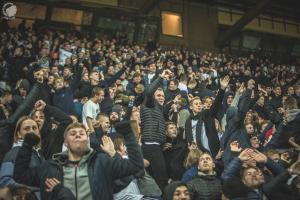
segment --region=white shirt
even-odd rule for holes
[[[93,101],[89,100],[84,104],[82,114],[82,120],[85,127],[88,128],[87,121],[87,117],[92,118],[94,120],[96,120],[97,115],[100,113],[100,107],[98,103],[94,103]]]
[[[192,132],[193,140],[197,145],[196,133],[196,129],[198,120],[191,120],[192,128]]]
[[[210,151],[209,145],[208,143],[208,139],[206,133],[206,131],[205,126],[203,121],[201,129],[201,138],[200,136],[202,146],[206,149]],[[196,129],[198,121],[199,120],[191,120],[192,128],[192,132],[193,140],[197,145],[197,139],[196,135],[197,135]]]
[[[204,148],[210,151],[209,144],[208,143],[208,139],[206,133],[206,131],[204,123],[202,123],[202,127],[201,130],[202,128],[201,133],[201,143]]]
[[[188,89],[186,85],[180,82],[179,81],[178,87],[180,90],[181,91],[186,91],[188,94]]]
[[[116,200],[140,200],[144,197],[143,196],[140,192],[138,187],[136,179],[132,180],[129,185],[125,188],[119,192],[113,195],[113,199]]]
[[[155,74],[148,74],[148,84],[151,84],[152,79],[154,78]]]

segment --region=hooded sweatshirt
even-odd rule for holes
[[[64,158],[68,158],[68,153],[67,151],[57,154],[53,155],[53,159],[59,161],[57,162],[62,162],[64,175],[63,181],[64,187],[69,188],[72,192],[76,199],[93,199],[88,175],[88,161],[92,154],[93,150],[91,149],[88,153],[83,156],[79,162],[73,162],[66,159]]]

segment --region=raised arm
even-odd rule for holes
[[[155,81],[153,81],[146,92],[145,98],[144,101],[144,105],[149,108],[154,107],[155,103],[154,105],[154,98],[153,96],[155,92],[161,85],[163,81],[163,78],[159,76]]]
[[[0,163],[1,163],[5,155],[9,150],[11,148],[13,137],[13,128],[14,130],[16,124],[20,117],[24,115],[28,115],[32,109],[36,101],[41,90],[42,84],[38,83],[36,83],[33,87],[23,103],[19,106],[12,116],[6,120],[1,121],[0,124],[0,147],[1,145],[0,152]]]
[[[19,106],[12,116],[8,119],[8,123],[9,123],[13,126],[15,125],[21,116],[28,115],[31,111],[34,106],[34,105],[38,98],[40,93],[43,86],[42,83],[36,83],[32,88],[30,92],[23,103]]]
[[[46,159],[47,158],[51,158],[53,154],[61,152],[64,139],[64,132],[67,126],[72,123],[72,119],[69,116],[59,109],[55,107],[50,105],[46,105],[44,110],[45,114],[51,116],[55,121],[59,122],[59,124],[55,131],[46,138],[41,138],[43,143],[45,142],[49,144],[45,146],[48,149],[43,149],[43,151],[48,155],[44,155]]]
[[[77,88],[79,87],[82,74],[83,69],[84,68],[80,67],[79,68],[76,72],[74,78],[71,82],[70,87],[73,93],[74,93]]]
[[[211,116],[215,117],[216,119],[217,117],[217,115],[220,110],[221,110],[222,106],[222,101],[224,96],[225,90],[226,89],[228,85],[230,80],[229,77],[230,76],[225,76],[220,82],[221,87],[220,90],[219,90],[215,100],[209,111]]]
[[[240,87],[236,92],[233,100],[229,108],[237,108],[239,103],[240,98],[244,90],[244,83],[242,83]],[[226,119],[226,115],[225,114],[222,118],[222,122],[221,120],[222,125],[222,129],[225,130],[227,123]]]
[[[239,173],[242,167],[243,162],[249,159],[250,159],[250,154],[254,151],[250,149],[246,149],[242,151],[238,157],[236,157],[230,161],[230,162],[224,170],[224,171],[221,176],[221,179],[224,183],[224,181],[228,181],[233,178],[239,175]]]
[[[250,107],[250,91],[246,90],[240,98],[238,109],[238,115],[235,119],[233,123],[235,123],[236,128],[240,128],[242,126],[247,113]]]
[[[238,105],[241,95],[240,91],[239,93],[240,89],[238,92],[237,91],[232,102],[230,106],[231,107],[238,107]]]
[[[164,70],[160,76],[154,80],[146,91],[144,102],[144,105],[149,108],[155,107],[153,106],[155,105],[154,102],[155,102],[153,97],[155,92],[162,84],[164,79],[169,79],[169,78],[172,74],[173,73],[169,70]]]
[[[249,109],[250,103],[250,96],[249,91],[245,91],[241,98],[240,99],[238,110],[236,113],[233,111],[237,109],[234,107],[230,107],[227,111],[226,118],[227,116],[226,122],[227,122],[226,126],[226,130],[221,140],[221,147],[225,149],[228,144],[229,146],[228,141],[230,137],[231,133],[241,128],[243,125],[244,120]],[[232,116],[229,115],[234,115]]]
[[[125,140],[125,146],[126,144],[129,159],[111,159],[111,166],[110,171],[112,175],[114,180],[117,179],[136,174],[138,172],[144,168],[143,159],[140,147],[137,142],[132,131],[132,129],[130,125],[130,121],[124,121],[117,124],[116,123],[116,128],[117,132],[123,135]]]
[[[124,73],[125,73],[126,68],[124,67],[121,69],[109,79],[106,81],[106,86],[107,88],[114,84],[119,77]]]
[[[235,157],[235,158],[231,160],[231,161],[224,170],[224,171],[221,176],[222,181],[227,181],[233,178],[238,175],[242,167],[242,163],[244,163],[237,157]]]

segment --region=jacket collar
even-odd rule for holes
[[[60,153],[55,154],[52,156],[52,160],[61,165],[65,165],[68,164],[69,161],[68,156],[68,150]],[[84,163],[88,162],[88,161],[92,156],[94,154],[94,150],[93,149],[89,149],[87,153],[84,155],[82,157],[79,163],[79,165]]]

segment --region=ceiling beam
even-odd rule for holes
[[[248,24],[252,20],[269,4],[271,0],[261,0],[257,5],[248,11],[244,13],[244,15],[233,25],[227,30],[223,33],[219,34],[219,36],[216,43],[218,45],[216,46],[222,47],[227,41],[231,39],[232,36],[244,28],[244,26]]]
[[[140,14],[146,15],[150,13],[155,7],[156,6],[159,4],[159,0],[146,0],[144,4],[141,7],[139,11]]]

